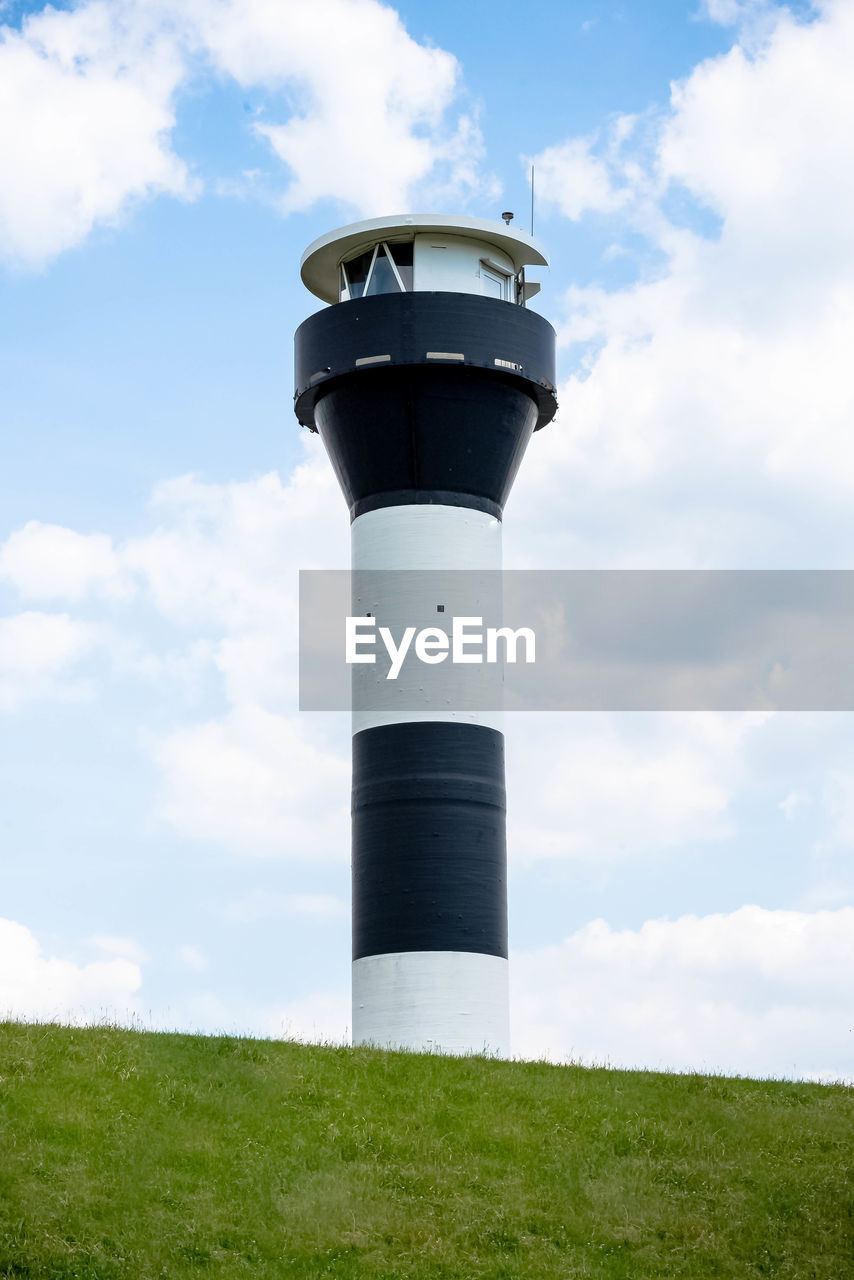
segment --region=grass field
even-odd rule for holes
[[[0,1023],[0,1276],[96,1280],[204,1277],[476,1278],[542,1280],[738,1277],[844,1278],[854,1276],[854,1091],[846,1087],[407,1055],[243,1039]]]

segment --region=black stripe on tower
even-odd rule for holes
[[[306,320],[295,336],[296,412],[300,422],[321,434],[354,518],[377,507],[415,503],[437,503],[475,507],[499,518],[532,433],[550,421],[556,409],[554,385],[555,332],[544,318],[519,306],[471,294],[413,292],[381,295],[333,305]]]
[[[409,951],[461,951],[507,957],[505,806],[503,734],[487,727],[457,722],[405,722],[358,731],[353,737],[353,958]]]

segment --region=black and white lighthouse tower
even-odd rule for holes
[[[547,263],[533,239],[501,223],[463,217],[413,215],[380,218],[346,226],[316,240],[303,255],[300,273],[307,288],[330,306],[307,319],[295,333],[295,411],[301,424],[320,433],[350,509],[353,570],[500,570],[503,506],[533,432],[551,421],[556,409],[554,382],[555,333],[548,323],[525,305],[540,286],[525,280],[525,268]],[[353,936],[353,1042],[417,1050],[506,1056],[509,1051],[504,754],[501,712],[460,709],[449,697],[447,708],[354,704],[352,822]],[[408,575],[395,572],[374,588],[373,616],[402,616],[425,607],[424,600],[406,600]]]

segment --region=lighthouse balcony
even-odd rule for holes
[[[535,431],[550,422],[556,412],[555,371],[555,337],[553,327],[537,313],[493,297],[440,291],[409,292],[396,287],[394,292],[368,294],[317,312],[299,327],[295,336],[295,412],[301,424],[315,431],[317,403],[346,381],[410,369],[421,384],[430,368],[476,369],[497,384],[502,382],[523,391],[535,404]],[[368,268],[376,273],[376,259]]]

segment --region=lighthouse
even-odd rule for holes
[[[419,583],[433,581],[428,571],[468,571],[474,581],[495,580],[501,567],[501,529],[505,502],[532,434],[550,422],[555,412],[555,331],[526,304],[540,287],[525,272],[548,261],[534,239],[504,223],[458,216],[412,215],[377,218],[345,226],[319,238],[303,254],[300,276],[308,289],[328,306],[306,319],[295,334],[295,411],[300,424],[320,434],[350,510],[353,583],[353,613],[368,618],[439,623],[451,611],[447,600],[436,600]],[[509,1055],[508,960],[504,738],[500,710],[459,705],[452,696],[419,708],[416,687],[409,681],[408,696],[370,698],[373,669],[353,668],[360,678],[353,708],[352,871],[352,1032],[354,1044],[446,1053]],[[448,664],[448,690],[458,687]]]

